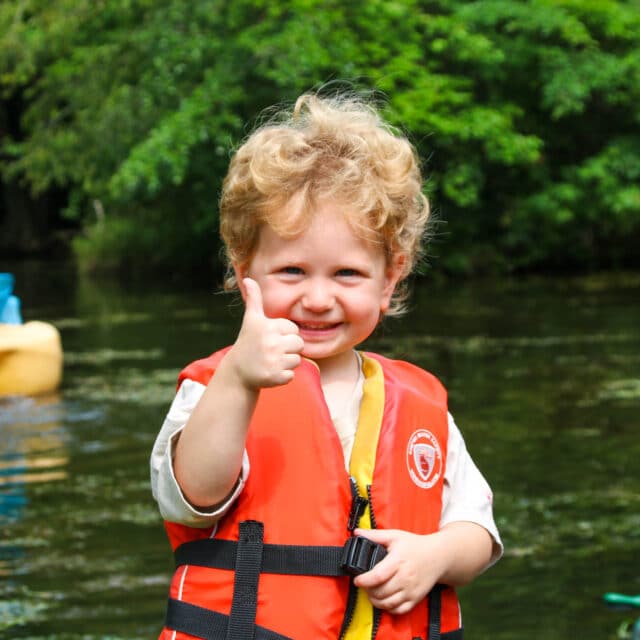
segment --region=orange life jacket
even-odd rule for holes
[[[167,615],[161,640],[201,638],[209,640],[324,640],[377,638],[381,640],[461,640],[462,632],[458,601],[453,588],[438,584],[424,601],[402,616],[372,608],[364,592],[353,587],[351,574],[371,568],[384,552],[384,548],[352,535],[354,527],[392,528],[428,535],[439,528],[448,435],[446,391],[432,375],[412,365],[373,354],[363,354],[364,392],[349,473],[345,469],[344,454],[322,393],[318,371],[314,364],[303,360],[290,384],[261,391],[245,445],[252,465],[246,484],[234,505],[215,528],[199,529],[166,521],[165,525],[178,565],[171,583]],[[181,374],[179,384],[187,377],[206,386],[226,350],[189,365]]]

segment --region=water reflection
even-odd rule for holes
[[[67,450],[68,435],[64,426],[62,402],[58,393],[37,398],[21,397],[7,397],[0,399],[0,522],[0,532],[10,531],[9,527],[24,517],[29,507],[29,492],[31,486],[67,479],[69,458]],[[40,598],[32,599],[19,578],[27,573],[25,562],[28,553],[23,540],[1,535],[0,540],[0,579],[6,578],[0,592],[0,633],[5,626],[31,618],[44,609],[44,605]]]
[[[68,474],[66,467],[68,460],[66,445],[67,438],[62,422],[62,409],[60,397],[56,394],[39,398],[21,397],[9,397],[0,400],[0,440],[2,444],[0,451],[0,525],[18,519],[28,502],[27,493],[27,484],[37,482],[47,482],[64,479]]]
[[[393,356],[407,358],[436,373],[448,386],[453,413],[475,458],[494,486],[497,516],[508,554],[497,566],[461,594],[470,640],[601,639],[614,635],[617,618],[598,603],[603,591],[640,592],[637,558],[640,554],[640,438],[640,277],[633,279],[561,279],[417,286],[410,315],[379,330],[366,347]],[[23,296],[33,315],[49,320],[61,330],[65,352],[64,384],[58,397],[0,402],[0,640],[131,640],[158,636],[172,563],[168,544],[149,492],[148,451],[173,394],[177,372],[186,363],[232,341],[241,315],[225,296],[153,285],[138,291],[115,283],[77,281],[46,266],[29,279],[33,288]]]

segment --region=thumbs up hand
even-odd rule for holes
[[[301,358],[300,354],[305,345],[299,334],[297,325],[286,318],[269,318],[264,313],[261,289],[256,281],[247,277],[243,281],[245,289],[245,311],[241,328],[236,341],[229,355],[232,355],[236,371],[240,379],[247,388],[257,390],[264,387],[271,387],[285,384],[293,378],[295,368],[300,364]]]

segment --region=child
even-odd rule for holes
[[[181,374],[177,395],[155,444],[151,460],[152,484],[177,560],[162,638],[292,639],[462,639],[462,626],[454,587],[468,582],[498,559],[503,549],[493,520],[490,488],[475,466],[448,411],[445,390],[433,376],[413,365],[354,350],[373,332],[383,316],[400,313],[405,292],[403,284],[418,259],[428,212],[415,150],[404,137],[396,134],[367,103],[352,96],[325,98],[307,94],[298,99],[292,114],[261,126],[235,153],[224,183],[220,207],[221,229],[228,260],[227,289],[239,288],[246,308],[235,344],[187,367]]]

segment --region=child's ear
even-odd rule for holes
[[[380,308],[382,313],[386,313],[389,308],[391,299],[398,283],[403,278],[406,262],[406,258],[404,254],[396,254],[387,266],[385,273],[385,280],[381,298]]]

